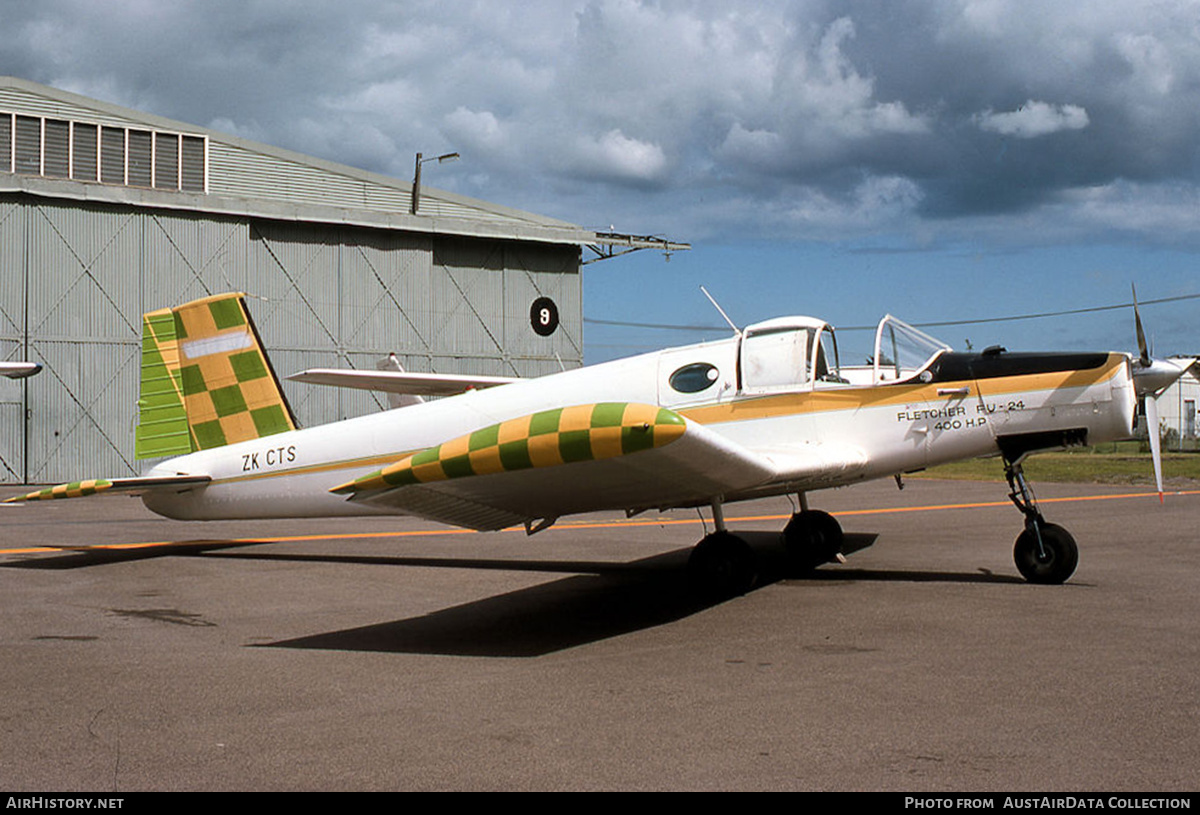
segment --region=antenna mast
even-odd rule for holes
[[[712,296],[709,293],[702,284],[700,290],[710,302],[736,334],[741,335],[741,331]]]

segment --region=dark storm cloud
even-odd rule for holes
[[[6,6],[0,71],[397,176],[410,174],[413,152],[458,149],[466,159],[429,183],[585,222],[609,218],[630,229],[666,229],[688,234],[758,234],[827,239],[876,233],[1017,232],[1026,237],[1132,230],[1154,239],[1194,242],[1199,232],[1192,216],[1200,180],[1200,8],[1193,1],[1045,4],[999,0],[906,2],[636,2],[629,0],[527,3],[129,2],[44,2]]]

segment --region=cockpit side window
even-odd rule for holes
[[[795,389],[807,381],[809,334],[807,330],[790,329],[750,334],[743,338],[741,349],[742,373],[742,387],[748,392],[763,392]]]
[[[815,357],[815,372],[814,381],[821,383],[847,383],[845,379],[840,376],[840,363],[836,340],[831,328],[827,326],[819,331],[811,330],[812,333],[818,335],[810,341],[816,342]]]
[[[740,387],[744,393],[766,393],[792,391],[824,384],[841,384],[847,381],[840,376],[837,345],[833,330],[829,325],[801,317],[807,324],[785,323],[749,329],[740,342]]]

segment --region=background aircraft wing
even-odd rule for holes
[[[15,379],[29,377],[39,372],[42,368],[41,364],[25,362],[0,361],[0,375]]]

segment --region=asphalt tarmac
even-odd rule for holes
[[[528,538],[521,529],[480,535],[412,519],[180,523],[154,517],[135,499],[112,497],[0,506],[0,790],[17,791],[255,790],[651,790],[1196,791],[1200,762],[1200,493],[1169,494],[1163,507],[1142,488],[1038,484],[1046,517],[1069,528],[1081,545],[1080,569],[1064,586],[1034,586],[1019,579],[1010,554],[1022,522],[1003,485],[912,480],[902,492],[889,482],[812,495],[812,505],[836,513],[859,552],[806,578],[789,577],[778,569],[778,532],[791,508],[785,498],[730,506],[729,525],[747,535],[766,563],[762,586],[724,603],[701,602],[688,592],[681,570],[703,527],[694,510],[626,519],[620,514],[582,516]],[[89,553],[38,547],[109,546]]]

